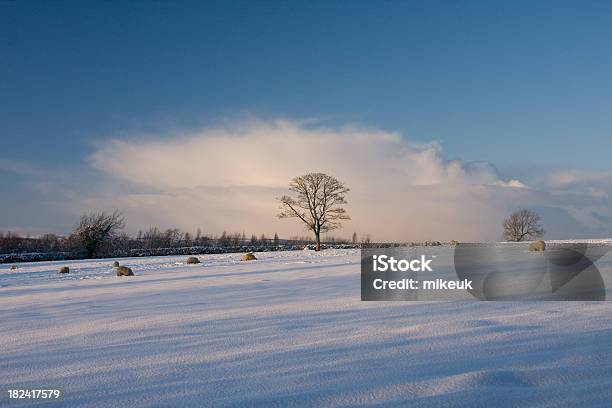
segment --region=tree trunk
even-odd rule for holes
[[[315,232],[316,244],[316,246],[315,251],[319,251],[321,250],[320,237],[320,232]]]

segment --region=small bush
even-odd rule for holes
[[[16,270],[17,268],[17,266],[16,265],[12,265],[10,269],[12,270]]]
[[[62,266],[64,267],[60,268],[59,273],[62,274],[68,274],[69,272],[69,267],[67,266]]]

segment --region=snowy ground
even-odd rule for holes
[[[420,407],[560,407],[612,407],[612,302],[591,303],[417,302],[361,302],[358,250],[332,250],[319,253],[304,251],[256,254],[261,260],[241,263],[237,254],[201,256],[202,265],[181,265],[185,257],[159,257],[121,261],[135,270],[136,278],[116,278],[110,266],[113,260],[38,263],[21,265],[15,272],[6,265],[0,266],[0,388],[63,388],[66,400],[42,406],[318,406],[333,407],[372,404]],[[56,275],[60,265],[69,265],[73,273],[67,276]],[[0,398],[0,406],[30,406],[13,402]]]

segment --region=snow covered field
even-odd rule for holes
[[[539,303],[471,302],[426,303],[360,301],[359,251],[353,250],[331,250],[318,253],[308,251],[261,253],[257,262],[239,262],[240,254],[201,255],[202,265],[183,265],[184,257],[160,257],[119,260],[137,273],[133,278],[115,278],[111,260],[51,262],[21,265],[16,271],[0,265],[0,388],[62,388],[66,399],[41,406],[109,406],[118,407],[171,406],[314,406],[336,407],[372,404],[418,407],[560,407],[612,407],[612,302],[543,302]],[[72,273],[64,277],[57,274],[60,265],[69,265]],[[37,404],[8,402],[3,395],[0,404],[17,407]]]

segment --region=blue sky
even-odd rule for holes
[[[52,212],[52,204],[40,199],[41,183],[92,185],[92,178],[103,178],[87,158],[113,139],[149,133],[170,140],[179,131],[188,132],[247,117],[265,121],[281,118],[296,121],[313,119],[327,127],[342,127],[349,123],[398,134],[414,143],[439,142],[445,160],[493,162],[503,179],[518,178],[541,168],[612,172],[612,74],[612,3],[604,1],[571,2],[555,1],[519,2],[462,1],[402,2],[142,2],[0,2],[0,133],[2,141],[0,180],[11,198],[4,206],[0,229],[19,225],[64,230],[73,212]],[[27,172],[13,170],[17,165],[31,167]],[[54,225],[47,213],[60,220]]]

